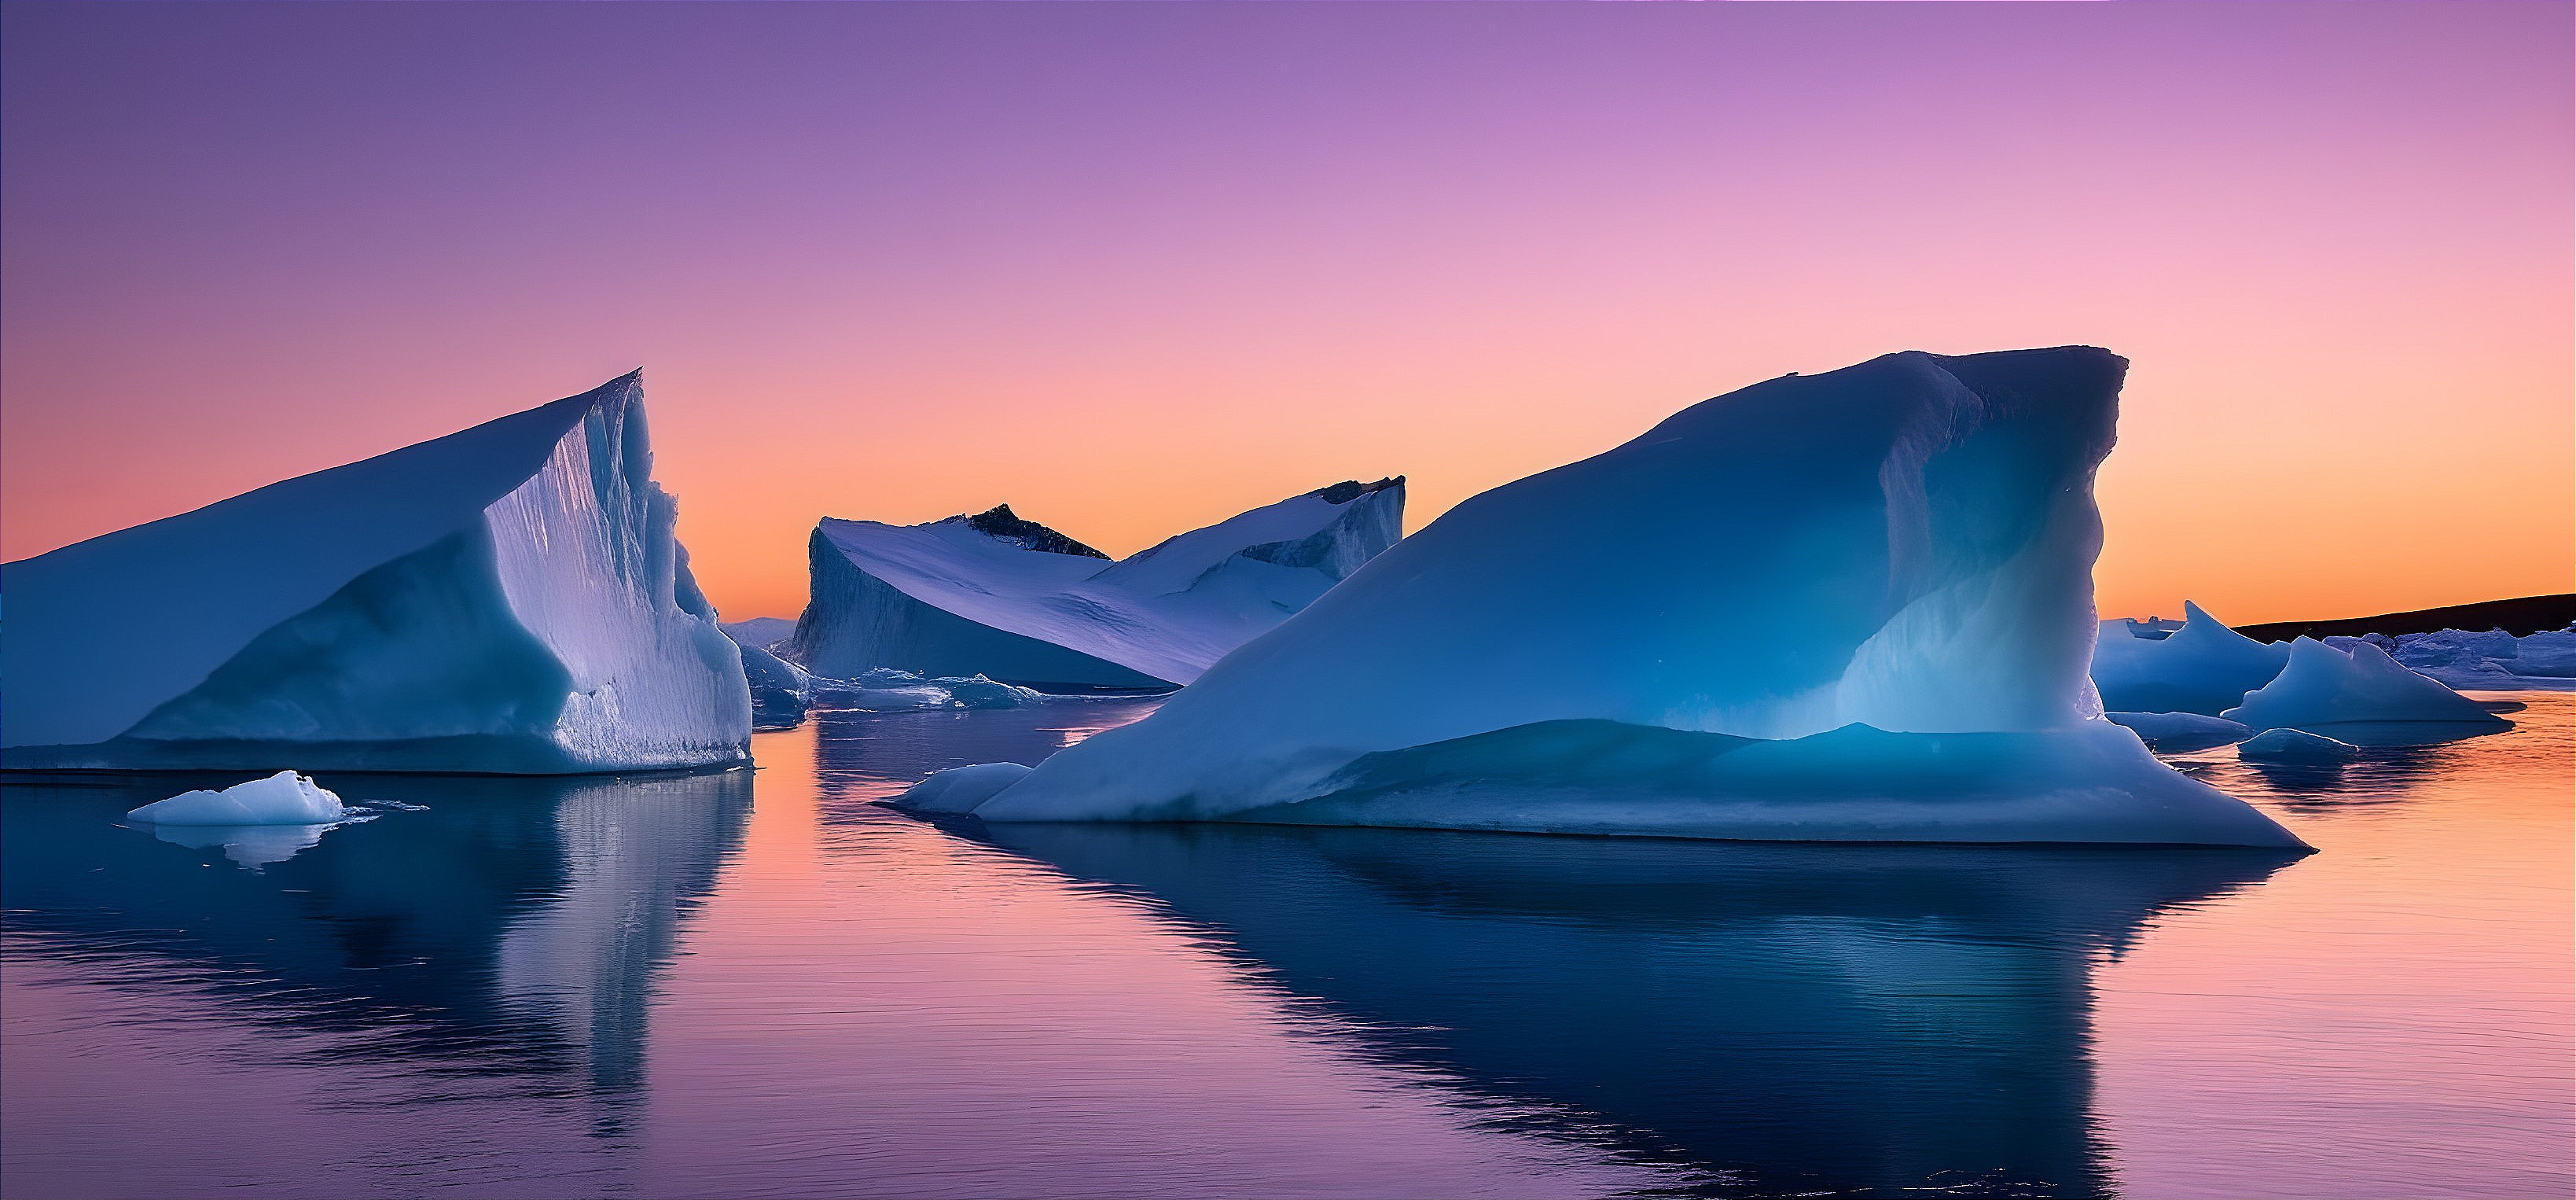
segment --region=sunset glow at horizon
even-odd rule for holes
[[[2099,479],[2108,540],[2095,580],[2105,613],[2176,615],[2186,595],[2233,623],[2359,615],[2576,589],[2576,9],[2557,3],[2286,3],[2252,5],[109,5],[9,4],[0,49],[0,559],[15,560],[578,393],[642,365],[658,463],[698,577],[728,619],[798,612],[817,517],[925,521],[1002,504],[1114,555],[1334,481],[1407,475],[1413,529],[1473,493],[1611,448],[1693,402],[1788,372],[1819,373],[1887,353],[2099,344],[2131,359],[2119,444]]]

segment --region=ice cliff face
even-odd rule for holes
[[[856,678],[872,668],[892,668],[927,676],[982,676],[1039,687],[1155,687],[1192,682],[1214,660],[1297,612],[1401,536],[1403,480],[1391,477],[1372,484],[1349,482],[1279,502],[1176,537],[1119,562],[1002,506],[981,514],[906,527],[825,518],[810,540],[811,599],[792,636],[771,648],[819,677]]]
[[[751,709],[739,657],[695,583],[674,534],[675,503],[653,480],[639,374],[590,392],[352,465],[299,477],[192,512],[91,540],[0,569],[0,707],[10,767],[373,769],[553,773],[696,766],[745,760]]]
[[[1824,375],[1776,379],[1693,406],[1618,449],[1478,495],[1366,564],[1300,614],[1222,659],[1149,718],[1083,741],[980,800],[951,785],[941,804],[993,821],[1222,819],[1787,839],[2158,842],[2297,847],[2297,840],[2251,808],[2157,764],[2132,733],[2105,722],[2086,669],[2095,632],[2089,573],[2101,539],[2091,477],[2112,444],[2123,359],[2084,347],[1953,357],[1904,352]]]

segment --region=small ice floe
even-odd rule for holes
[[[128,811],[126,819],[158,825],[201,826],[283,825],[329,824],[343,820],[349,813],[337,796],[291,769],[221,790],[194,790]]]
[[[2336,739],[2289,728],[2273,728],[2253,737],[2237,746],[2240,759],[2250,762],[2294,766],[2339,766],[2352,760],[2358,753],[2357,747]]]
[[[318,843],[323,834],[336,827],[375,819],[369,808],[419,812],[425,807],[396,801],[371,801],[364,805],[346,805],[333,793],[291,769],[221,790],[194,790],[131,810],[126,820],[149,826],[157,839],[192,848],[221,847],[229,860],[252,869],[281,862]]]

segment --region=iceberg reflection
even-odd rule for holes
[[[1278,980],[1361,1024],[1371,1054],[1454,1075],[1500,1099],[1553,1112],[1641,1157],[1702,1168],[1714,1194],[1912,1194],[1925,1190],[1994,1195],[2104,1195],[2114,1191],[2091,1120],[2090,971],[2101,954],[2116,954],[2159,913],[2253,885],[2290,860],[2275,852],[1737,844],[1339,828],[961,823],[951,827],[1084,879],[1143,894]]]
[[[13,951],[106,968],[107,979],[149,962],[149,977],[187,980],[233,1003],[227,1010],[246,1020],[365,1032],[364,1053],[474,1073],[574,1074],[594,1093],[630,1089],[640,1080],[652,979],[671,955],[680,918],[742,839],[753,791],[750,771],[615,779],[341,775],[330,782],[341,794],[428,806],[337,826],[138,828],[117,824],[122,811],[170,793],[172,776],[15,779],[0,795],[0,906],[8,909]],[[257,870],[208,869],[217,853]]]

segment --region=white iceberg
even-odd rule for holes
[[[2238,745],[2238,754],[2243,761],[2279,765],[2308,766],[2337,766],[2352,760],[2358,753],[2358,747],[2335,739],[2290,728],[2273,728],[2251,738]]]
[[[2161,637],[2140,636],[2128,621],[2103,621],[2089,670],[2106,710],[2124,712],[2182,712],[2215,716],[2241,703],[2246,693],[2265,685],[2281,671],[2290,653],[2282,644],[2258,642],[2239,634],[2188,600],[2182,625]]]
[[[2107,719],[2134,732],[2149,746],[2159,750],[2175,752],[2240,742],[2251,736],[2252,730],[2239,722],[2193,713],[2166,712],[2154,713],[2120,712],[2106,712]]]
[[[698,766],[746,759],[751,708],[739,657],[695,583],[673,532],[676,504],[654,481],[638,374],[577,396],[364,461],[282,482],[191,512],[93,539],[0,568],[8,618],[0,631],[0,722],[9,767],[265,769],[286,762],[326,768],[553,773]]]
[[[2223,715],[2258,730],[2362,724],[2432,723],[2500,730],[2511,724],[2441,683],[2407,668],[2371,644],[2360,643],[2345,651],[2302,636],[2290,644],[2288,664],[2278,677]]]
[[[1190,683],[1216,659],[1302,609],[1401,535],[1403,480],[1398,476],[1371,484],[1348,482],[1272,504],[1179,536],[1119,562],[1001,506],[981,514],[908,527],[825,518],[810,539],[811,599],[792,636],[771,648],[818,676],[849,678],[876,666],[947,678],[979,675],[1047,690],[1162,687]]]
[[[2247,805],[2160,765],[2135,736],[2106,722],[2085,671],[2094,632],[2089,573],[2101,536],[2090,480],[2111,445],[2123,360],[2097,348],[2065,348],[1960,357],[1905,352],[1825,375],[1776,379],[1687,409],[1624,447],[1478,495],[1379,556],[1297,616],[1227,656],[1148,718],[1079,742],[1019,779],[951,780],[939,800],[988,821],[1234,820],[1768,839],[2125,842],[2300,847],[2298,839]]]
[[[326,824],[343,820],[349,814],[337,795],[291,769],[220,790],[193,790],[128,811],[126,819],[159,825],[188,826],[229,826]]]

